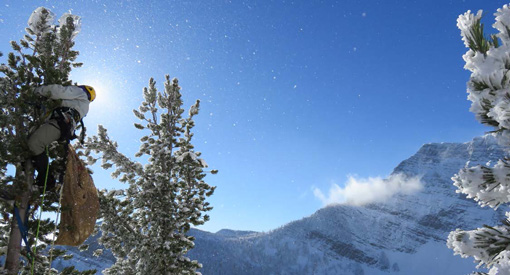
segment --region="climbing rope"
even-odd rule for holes
[[[53,253],[55,242],[55,238],[58,227],[59,218],[61,213],[61,204],[63,193],[63,186],[61,186],[59,190],[59,200],[56,220],[55,222],[55,226],[54,230],[52,234],[52,243],[50,247],[49,253],[49,263],[48,274],[51,274],[51,268],[53,257]],[[49,161],[48,163],[45,178],[43,192],[41,202],[41,209],[39,215],[35,241],[37,242],[39,233],[42,213],[42,209],[45,199],[47,185],[47,181],[49,172]],[[36,246],[34,246],[33,256],[31,270],[31,275],[35,274],[34,273],[35,259],[36,251]],[[65,143],[66,149],[68,149],[69,143]],[[46,152],[48,158],[49,156],[48,150],[46,146]],[[67,154],[65,157],[64,166],[67,160]],[[62,182],[62,177],[59,181]],[[66,154],[68,150],[65,150]]]
[[[47,185],[47,181],[49,173],[49,162],[48,160],[45,176],[43,191],[41,202],[41,209],[40,209],[38,221],[36,233],[35,244],[33,250],[33,254],[34,256],[32,260],[31,270],[31,274],[34,275],[35,258],[37,247],[37,242],[39,234],[41,218],[42,214],[42,209],[45,198],[46,189]],[[49,159],[49,154],[47,146],[46,145],[45,151],[46,149],[46,155]]]
[[[27,251],[27,258],[32,260],[31,265],[31,275],[34,275],[35,260],[36,256],[37,248],[37,243],[39,235],[42,215],[45,199],[50,166],[48,161],[45,174],[43,191],[40,206],[41,208],[39,214],[37,225],[35,240],[35,244],[32,250],[28,241],[28,218],[30,207],[30,203],[28,203],[25,213],[25,222],[23,222],[19,213],[18,207],[14,204],[14,214],[16,218],[21,235],[25,243],[25,247]],[[58,222],[61,212],[61,204],[63,192],[63,186],[61,186],[59,192],[59,200],[56,220],[55,223],[55,227],[52,235],[53,235],[52,243],[50,249],[48,274],[52,273],[51,272],[51,266],[53,258],[53,253],[55,242],[55,238],[58,227]],[[67,160],[68,149],[69,143],[69,139],[65,144],[64,171]],[[48,147],[46,145],[46,157],[50,158],[49,157]],[[60,178],[60,182],[64,181],[63,180],[63,175],[61,172]]]
[[[52,238],[52,243],[50,248],[50,252],[49,265],[48,274],[50,274],[53,257],[53,252],[55,241],[56,232],[58,227],[59,218],[61,213],[61,204],[63,193],[63,186],[61,186],[59,192],[59,201],[57,215],[55,223],[55,226]]]

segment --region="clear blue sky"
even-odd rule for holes
[[[314,186],[326,192],[333,182],[342,186],[348,175],[357,175],[362,178],[389,175],[394,167],[417,151],[422,144],[432,142],[466,142],[488,130],[479,124],[470,112],[465,90],[469,73],[463,69],[462,55],[466,52],[456,25],[456,16],[468,10],[485,9],[486,28],[492,29],[493,13],[506,1],[448,1],[444,0],[422,1],[208,1],[48,1],[2,0],[0,4],[0,51],[5,54],[10,51],[9,41],[21,39],[31,12],[39,6],[46,6],[59,16],[69,10],[82,17],[82,29],[76,40],[75,49],[80,51],[79,61],[85,65],[73,72],[72,79],[80,83],[95,85],[99,94],[85,120],[89,135],[95,132],[97,124],[103,124],[124,153],[132,157],[138,148],[140,134],[132,125],[135,120],[131,110],[137,107],[150,77],[154,77],[162,87],[165,73],[180,79],[186,109],[197,99],[202,99],[201,112],[196,121],[194,144],[211,167],[221,172],[205,179],[218,189],[210,199],[214,208],[210,221],[202,229],[214,232],[222,228],[267,231],[314,213],[323,205],[313,194]],[[100,188],[123,187],[98,167],[94,167],[96,185]]]

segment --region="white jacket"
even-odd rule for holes
[[[74,109],[79,112],[81,118],[85,117],[89,110],[89,102],[87,94],[83,89],[77,86],[64,86],[56,84],[52,84],[35,88],[35,92],[43,96],[53,99],[58,100],[58,99],[62,100],[61,107],[69,107]]]

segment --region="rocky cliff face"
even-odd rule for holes
[[[466,274],[476,269],[471,259],[461,259],[446,247],[445,243],[449,232],[457,228],[469,229],[479,227],[485,224],[496,224],[504,218],[504,208],[497,211],[487,208],[480,208],[473,202],[456,193],[450,178],[469,161],[470,165],[483,164],[490,160],[494,161],[502,157],[504,153],[492,137],[485,136],[463,144],[452,143],[426,144],[414,155],[401,163],[394,169],[393,173],[411,176],[421,175],[424,187],[420,192],[410,195],[398,195],[383,203],[376,203],[360,207],[345,205],[338,205],[326,207],[307,217],[267,233],[224,230],[214,233],[192,230],[191,234],[196,237],[196,246],[190,253],[190,258],[199,260],[205,267],[200,271],[204,274],[413,274]],[[101,265],[108,266],[105,260]]]
[[[321,209],[311,216],[291,223],[264,235],[255,233],[233,237],[197,231],[196,247],[191,255],[204,264],[203,274],[385,274],[392,273],[405,274],[466,274],[476,268],[471,259],[462,259],[455,255],[446,247],[445,242],[449,232],[457,228],[469,229],[488,224],[496,224],[504,218],[504,210],[495,211],[488,208],[480,208],[473,202],[456,193],[450,178],[469,161],[470,165],[483,164],[490,160],[494,161],[503,157],[504,153],[491,136],[485,136],[463,144],[450,143],[426,144],[414,155],[397,166],[392,173],[413,176],[421,175],[424,187],[420,192],[410,195],[398,195],[384,203],[378,203],[359,207],[344,205],[331,206]]]

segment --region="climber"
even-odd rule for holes
[[[74,131],[78,122],[88,113],[89,105],[96,97],[96,91],[90,86],[83,85],[79,86],[64,86],[56,84],[43,86],[37,87],[34,92],[38,94],[54,100],[61,100],[60,107],[55,108],[45,123],[38,128],[29,136],[28,145],[32,155],[32,159],[37,175],[35,182],[36,186],[44,187],[48,163],[48,158],[45,148],[54,141],[68,141],[74,138]],[[49,172],[46,182],[48,189],[52,189],[55,185],[56,180]]]

